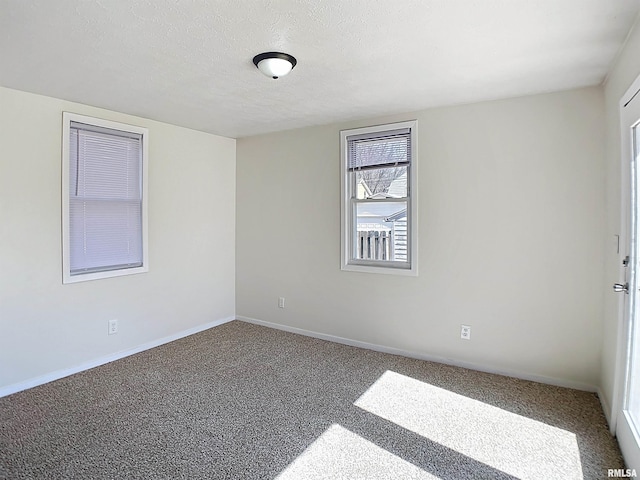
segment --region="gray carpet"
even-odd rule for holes
[[[378,479],[401,478],[432,479],[604,479],[609,468],[624,468],[618,447],[609,433],[597,398],[594,394],[364,350],[235,321],[64,379],[0,399],[0,478],[166,479]]]

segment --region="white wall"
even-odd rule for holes
[[[425,111],[386,118],[302,129],[237,140],[236,312],[243,317],[447,359],[455,362],[588,388],[599,380],[603,286],[604,176],[604,107],[601,87]],[[339,129],[415,118],[419,121],[419,276],[415,278],[340,271]],[[461,323],[472,325],[472,341],[460,340]],[[286,309],[278,309],[278,296],[286,297]]]
[[[617,341],[620,304],[622,297],[612,291],[612,285],[622,280],[620,269],[622,258],[617,255],[613,236],[621,232],[621,142],[619,101],[640,72],[640,28],[637,23],[629,37],[625,46],[609,74],[604,89],[606,112],[606,219],[607,217],[605,252],[605,285],[604,318],[602,334],[603,346],[601,384],[606,413],[610,416],[612,405],[615,375],[615,366],[617,354]]]
[[[229,319],[234,317],[235,181],[235,140],[51,98],[0,88],[0,343],[0,392],[9,391],[36,378],[81,365],[213,322]],[[149,235],[150,269],[148,273],[62,286],[61,255],[61,144],[62,110],[148,127],[150,136],[149,181]],[[107,321],[114,318],[119,319],[119,334],[107,336]]]

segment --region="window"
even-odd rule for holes
[[[342,185],[342,270],[417,275],[417,191],[416,187],[417,169],[416,154],[417,121],[399,123],[341,131]]]
[[[148,133],[147,129],[64,112],[63,117],[62,187],[63,251],[63,283],[69,283],[139,273],[148,271],[147,226],[147,155]]]

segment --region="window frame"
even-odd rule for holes
[[[148,129],[143,127],[123,123],[69,112],[62,112],[63,121],[62,130],[62,256],[63,284],[70,284],[93,280],[144,273],[149,271],[148,238]],[[142,170],[141,174],[142,190],[141,194],[142,202],[141,214],[142,230],[142,265],[137,267],[128,267],[110,270],[71,274],[70,215],[69,175],[70,171],[70,131],[72,122],[81,123],[96,127],[122,131],[141,135],[142,158],[141,165]]]
[[[418,120],[410,120],[401,122],[384,124],[344,130],[340,130],[341,186],[341,270],[346,271],[413,276],[418,276],[418,190],[417,186],[418,172]],[[354,198],[357,193],[356,177],[355,172],[350,172],[348,166],[348,143],[350,137],[382,133],[406,128],[410,129],[411,149],[411,156],[407,170],[407,195],[406,199],[407,207],[407,262],[401,262],[385,260],[374,260],[356,259],[354,254],[357,228],[357,220],[355,210],[357,203]],[[399,199],[387,199],[373,201],[389,202],[405,201],[405,198]]]

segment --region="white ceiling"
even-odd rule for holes
[[[0,85],[119,111],[230,137],[236,137],[441,106],[569,89],[601,83],[633,24],[640,7],[640,0],[64,0],[0,0]],[[299,60],[291,75],[274,81],[261,74],[252,63],[253,55],[272,50],[288,52]]]

